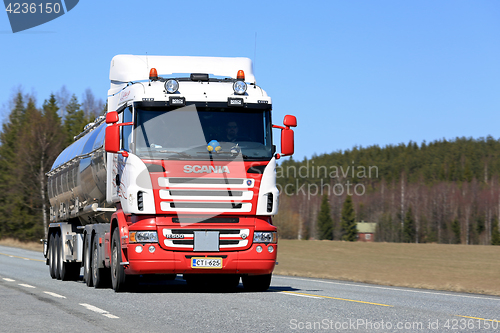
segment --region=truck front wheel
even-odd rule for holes
[[[113,232],[112,240],[111,253],[111,273],[112,287],[115,292],[119,292],[125,290],[125,273],[124,268],[121,264],[122,260],[121,245],[119,233],[119,229],[115,228]]]

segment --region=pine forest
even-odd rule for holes
[[[41,107],[37,107],[35,96],[23,93],[22,89],[18,89],[8,106],[2,109],[3,122],[0,134],[0,239],[7,238],[12,238],[24,241],[37,241],[45,236],[48,225],[48,214],[49,204],[47,196],[47,179],[45,174],[49,171],[56,158],[63,149],[74,141],[74,136],[78,135],[86,124],[105,112],[104,102],[100,99],[96,99],[90,89],[85,90],[81,104],[75,94],[71,95],[64,86],[61,90],[44,101]]]
[[[281,192],[279,213],[273,220],[278,227],[280,238],[297,239],[356,240],[356,221],[376,223],[375,240],[381,242],[397,242],[500,245],[499,225],[500,207],[500,141],[489,136],[485,138],[456,138],[452,140],[443,139],[419,144],[412,142],[385,146],[355,147],[349,150],[314,156],[300,161],[289,158],[280,160],[277,169],[277,184]],[[48,203],[45,173],[49,171],[57,155],[73,141],[73,137],[81,132],[86,124],[105,112],[104,101],[95,98],[88,88],[80,101],[64,87],[60,91],[50,96],[38,107],[34,96],[18,90],[3,110],[3,122],[0,136],[0,239],[9,237],[25,241],[36,241],[44,236],[47,227]],[[300,139],[299,130],[295,138]]]

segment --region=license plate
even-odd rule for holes
[[[221,269],[222,267],[222,258],[198,258],[194,257],[192,258],[191,259],[191,267],[194,268],[204,268]]]

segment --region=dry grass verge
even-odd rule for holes
[[[279,240],[278,263],[275,270],[275,274],[333,279],[386,285],[498,295],[500,296],[500,246],[479,246],[427,244],[371,243],[331,241],[313,241]]]
[[[278,263],[275,270],[276,274],[341,280],[385,285],[486,294],[500,296],[500,246],[479,246],[427,244],[373,243],[330,241],[313,241],[279,240]],[[0,245],[27,249],[42,252],[43,246],[39,243],[28,243],[10,239],[2,239]]]
[[[30,242],[22,242],[18,240],[14,239],[7,238],[5,239],[1,239],[0,241],[0,245],[5,246],[13,247],[42,252],[43,250],[43,245],[42,243]]]

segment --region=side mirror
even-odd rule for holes
[[[284,155],[293,155],[294,153],[294,132],[291,128],[286,128],[282,130],[281,135],[281,153]]]
[[[121,127],[114,123],[111,125],[106,127],[105,132],[105,151],[111,153],[118,153],[120,150],[120,128]]]
[[[111,111],[106,114],[106,123],[111,125],[106,127],[105,136],[105,151],[111,153],[121,153],[125,157],[129,156],[127,151],[120,151],[120,126],[127,126],[135,124],[132,122],[117,124],[119,117],[117,111]]]
[[[118,122],[119,118],[118,113],[115,111],[111,111],[106,114],[106,123],[109,124],[113,124]]]
[[[296,127],[297,125],[297,120],[295,116],[291,115],[286,115],[283,122],[286,127]]]
[[[281,155],[286,156],[293,155],[294,151],[294,131],[289,127],[297,127],[297,122],[296,117],[291,115],[286,115],[283,122],[285,127],[274,125],[273,124],[273,128],[279,128],[282,130],[281,135]],[[280,154],[276,154],[277,158],[280,158]]]

